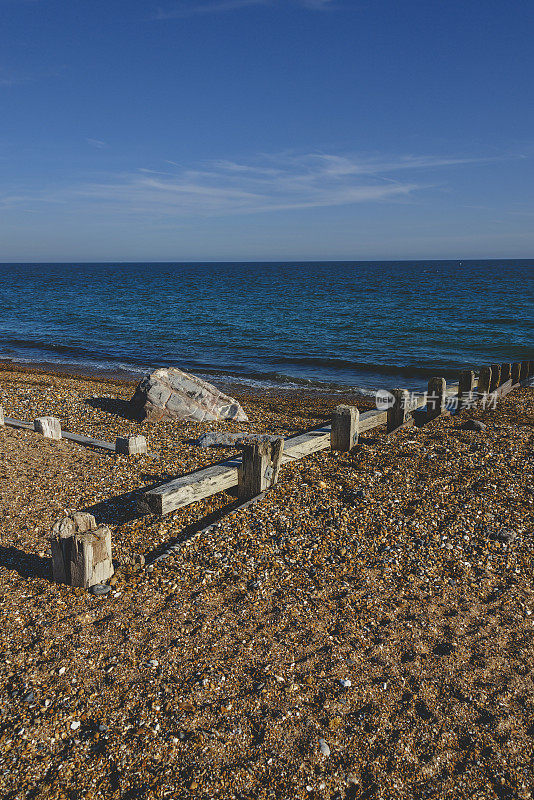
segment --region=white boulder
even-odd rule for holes
[[[237,401],[221,392],[214,386],[195,376],[173,367],[158,369],[146,375],[139,383],[131,402],[135,410],[151,422],[165,417],[169,417],[198,422],[230,419],[239,422],[247,422],[248,418]]]

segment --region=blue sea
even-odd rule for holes
[[[0,264],[0,359],[22,364],[48,364],[57,368],[135,378],[158,366],[178,366],[223,386],[239,383],[255,387],[310,388],[330,391],[351,388],[366,393],[380,387],[421,388],[432,374],[455,378],[459,370],[488,363],[534,359],[534,260],[516,261],[453,261],[242,263],[144,263]]]

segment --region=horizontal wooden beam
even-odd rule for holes
[[[90,446],[114,452],[116,452],[116,444],[72,433],[62,430],[60,438],[70,440],[85,446]],[[5,417],[5,424],[11,427],[33,431],[34,427],[33,423],[29,423]],[[158,454],[152,453],[147,453],[148,456],[154,457]]]
[[[152,512],[162,516],[222,491],[232,489],[238,485],[238,470],[242,463],[241,457],[237,456],[177,478],[169,482],[141,494],[138,501],[139,509],[144,512]],[[284,448],[281,461],[283,465],[331,447],[331,426],[328,424],[316,429],[288,437],[284,441]],[[387,411],[371,410],[361,414],[359,418],[359,434],[382,425],[387,423]]]

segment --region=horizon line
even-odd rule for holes
[[[534,261],[534,256],[511,257],[503,256],[498,257],[430,258],[424,257],[391,259],[393,258],[365,258],[361,259],[351,258],[307,258],[297,259],[293,258],[283,259],[195,259],[177,260],[159,259],[151,260],[147,259],[135,260],[91,260],[83,261],[78,259],[70,260],[37,261],[33,260],[11,261],[0,261],[1,266],[32,264],[46,265],[53,264],[109,264],[113,265],[128,264],[204,264],[208,263],[217,264],[275,264],[298,263],[337,263],[341,262],[358,263],[371,263],[384,262],[388,263],[433,262],[441,262],[460,263],[478,261]]]

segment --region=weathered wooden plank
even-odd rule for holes
[[[45,438],[49,438],[55,440],[61,440],[61,423],[59,419],[51,416],[42,416],[44,417],[39,417],[34,420],[34,428],[35,432],[42,434]]]
[[[511,378],[511,363],[503,362],[501,365],[501,381],[500,379],[501,384],[507,383]]]
[[[283,450],[283,438],[280,437],[275,443],[264,442],[245,444],[242,449],[242,465],[238,469],[238,495],[240,499],[245,500],[252,498],[260,494],[276,483]]]
[[[62,430],[61,433],[61,438],[73,441],[80,444],[108,450],[112,452],[116,452],[116,444],[72,433]],[[6,417],[4,421],[6,426],[7,425],[14,428],[29,430],[34,430],[34,424],[25,422]],[[155,457],[157,454],[149,452],[147,456]]]
[[[83,445],[91,446],[112,451],[115,452],[115,444],[99,440],[84,436],[62,431],[62,438],[70,440]]]
[[[130,455],[147,454],[147,445],[146,438],[141,435],[133,436],[117,437],[115,444],[115,449],[118,454]]]
[[[51,542],[53,577],[57,582],[87,588],[110,578],[113,574],[111,531],[104,525],[97,527],[95,519],[92,515],[84,512],[77,512],[59,520],[53,527]]]
[[[331,431],[331,449],[343,452],[347,452],[351,450],[358,441],[359,429],[359,411],[356,407],[347,405],[340,405],[336,407],[332,416]]]
[[[427,419],[431,420],[441,415],[445,410],[445,405],[447,389],[445,379],[440,377],[431,377],[428,382],[427,403]]]
[[[5,417],[4,421],[5,425],[7,425],[11,427],[24,429],[29,430],[33,430],[33,423],[30,423],[16,420],[11,418]]]
[[[235,488],[238,484],[238,470],[243,460],[237,456],[177,478],[160,486],[142,493],[139,497],[138,504],[141,511],[164,515],[217,493]],[[300,459],[317,452],[330,448],[331,436],[331,425],[325,426],[288,437],[284,441],[284,448],[281,460],[282,465]],[[371,410],[360,414],[358,429],[360,434],[386,424],[388,415],[387,411]],[[412,400],[410,409],[414,410],[425,405],[424,395]],[[458,386],[453,384],[446,394],[452,396],[457,392]]]
[[[151,511],[157,514],[164,515],[178,509],[222,491],[226,491],[236,486],[238,482],[238,468],[241,464],[241,459],[235,458],[194,472],[177,478],[161,486],[143,493],[138,500],[138,505],[141,511]]]
[[[150,511],[163,515],[222,491],[226,491],[235,487],[238,483],[238,469],[242,463],[241,457],[235,457],[183,476],[143,493],[138,500],[141,511]],[[297,460],[330,447],[331,428],[329,424],[320,428],[288,437],[284,441],[284,448],[281,460],[282,464]],[[387,422],[387,412],[370,411],[361,414],[359,430],[369,430]]]
[[[473,396],[473,391],[475,380],[474,370],[463,370],[460,374],[458,393],[458,411],[461,411],[472,403]]]
[[[511,379],[497,387],[492,394],[497,398],[503,397],[507,395],[515,387]]]
[[[495,363],[491,365],[491,380],[489,389],[491,393],[500,385],[501,381],[501,364]]]
[[[387,412],[387,430],[389,434],[402,426],[405,422],[410,410],[409,405],[410,395],[408,390],[396,388],[391,393],[393,397],[393,402]]]
[[[481,368],[479,372],[478,383],[478,394],[489,394],[492,378],[492,368],[488,366]]]

